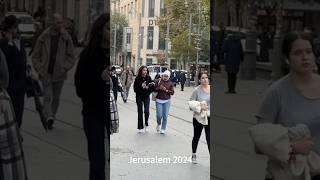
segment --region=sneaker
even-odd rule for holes
[[[143,133],[144,131],[144,129],[138,129],[138,133]]]
[[[193,153],[191,159],[193,164],[197,164],[197,160],[196,155],[197,154]]]
[[[165,134],[165,130],[160,130],[160,134]]]
[[[158,124],[156,129],[158,133],[160,130],[160,125],[159,126]]]
[[[48,129],[51,130],[53,129],[54,119],[53,117],[49,117],[47,120]]]
[[[146,127],[144,128],[145,132],[148,132],[148,126],[144,126]]]

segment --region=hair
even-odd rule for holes
[[[88,57],[93,57],[96,50],[96,49],[100,47],[103,40],[104,40],[103,35],[104,37],[104,26],[107,25],[109,26],[110,18],[109,14],[108,13],[104,13],[97,18],[93,25],[91,30],[88,44],[84,49],[81,54],[81,56]]]
[[[293,43],[297,40],[300,39],[308,41],[312,47],[313,52],[314,52],[313,41],[312,43],[312,38],[309,33],[303,32],[289,32],[284,38],[282,46],[282,51],[286,58],[289,59],[289,55],[291,50],[292,50]]]
[[[202,76],[202,75],[206,74],[208,77],[209,78],[208,72],[204,71],[200,71],[202,72],[199,72],[198,76],[198,80],[200,80]]]
[[[147,70],[147,77],[149,75],[149,71],[147,67],[148,66],[142,66],[138,69],[137,76],[138,77],[142,77],[142,71],[145,67]]]
[[[11,29],[19,27],[18,26],[18,21],[15,15],[10,15],[6,17],[5,17],[1,25],[3,27],[1,28],[4,32],[8,32]]]

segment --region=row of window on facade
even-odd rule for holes
[[[119,1],[118,8],[118,12],[120,11],[121,14],[125,14],[126,16],[130,16],[128,15],[134,13],[138,12],[137,9],[137,0],[135,0],[135,4],[132,0],[132,2],[127,4],[120,8],[120,3]],[[155,1],[157,0],[148,0],[148,17],[155,17]],[[141,17],[145,17],[145,14],[146,0],[142,0],[141,4],[142,8],[141,7],[142,12],[141,13]],[[160,0],[160,16],[164,15],[165,11],[164,2],[164,0]],[[134,9],[134,12],[133,11]]]

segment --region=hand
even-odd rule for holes
[[[294,142],[293,142],[292,146],[294,154],[295,153],[301,154],[308,155],[312,149],[312,148],[314,144],[314,143],[311,138],[310,136],[309,138],[305,138],[301,140]]]

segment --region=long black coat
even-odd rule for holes
[[[243,61],[244,55],[242,45],[240,40],[234,37],[229,37],[231,38],[227,39],[223,45],[222,49],[225,54],[225,68],[226,72],[231,73],[237,73],[239,70],[240,63]]]

